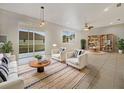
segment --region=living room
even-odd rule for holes
[[[0,84],[0,88],[11,89],[11,88],[16,89],[24,88],[27,89],[50,89],[85,89],[89,88],[98,89],[113,89],[124,88],[123,84],[124,56],[123,52],[124,48],[124,20],[123,15],[124,4],[122,3],[72,3],[25,3],[0,3],[0,32],[1,52],[0,56],[7,56],[9,61],[13,61],[12,66],[7,73],[10,74],[16,74],[16,79],[9,80],[9,75],[6,75],[3,79]],[[73,55],[69,58],[68,56],[70,52]],[[7,43],[10,48],[6,50]],[[59,50],[54,53],[54,49],[55,50]],[[76,60],[74,58],[76,54]]]

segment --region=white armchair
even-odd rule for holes
[[[51,54],[53,59],[55,59],[59,61],[65,61],[66,59],[66,48],[61,48],[59,49],[52,49]]]
[[[66,61],[67,65],[69,65],[76,68],[80,70],[80,69],[84,68],[87,64],[87,53],[85,52],[79,55],[76,56],[78,57],[74,57],[74,52],[68,52],[66,56]]]

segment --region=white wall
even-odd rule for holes
[[[31,27],[28,28],[30,29],[36,29],[34,30],[38,29],[40,31],[45,31],[46,33],[46,52],[50,53],[50,52],[52,48],[52,44],[56,43],[57,45],[57,47],[65,46],[69,50],[76,48],[80,48],[80,42],[81,36],[81,32],[70,28],[64,27],[63,26],[48,22],[47,23],[44,27],[40,28],[34,27],[36,26]],[[10,12],[0,9],[0,35],[5,35],[7,36],[7,40],[8,40],[12,41],[14,50],[14,54],[18,55],[19,49],[19,34],[18,29],[23,28],[27,28],[29,27],[23,26],[25,27],[20,26],[20,23],[25,23],[23,24],[31,23],[33,24],[37,22],[38,21],[37,19],[22,15],[21,15],[14,13]],[[74,31],[76,35],[76,38],[74,42],[70,44],[63,44],[62,41],[62,31],[65,31],[63,30],[70,31]]]

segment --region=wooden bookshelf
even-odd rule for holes
[[[95,50],[99,51],[112,52],[114,51],[114,35],[112,34],[106,34],[102,35],[96,35],[88,36],[88,49],[92,50],[96,49]]]

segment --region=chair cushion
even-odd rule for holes
[[[59,58],[60,58],[60,54],[53,54],[52,57]]]
[[[66,60],[66,61],[76,65],[80,64],[79,63],[78,58],[70,58]]]

